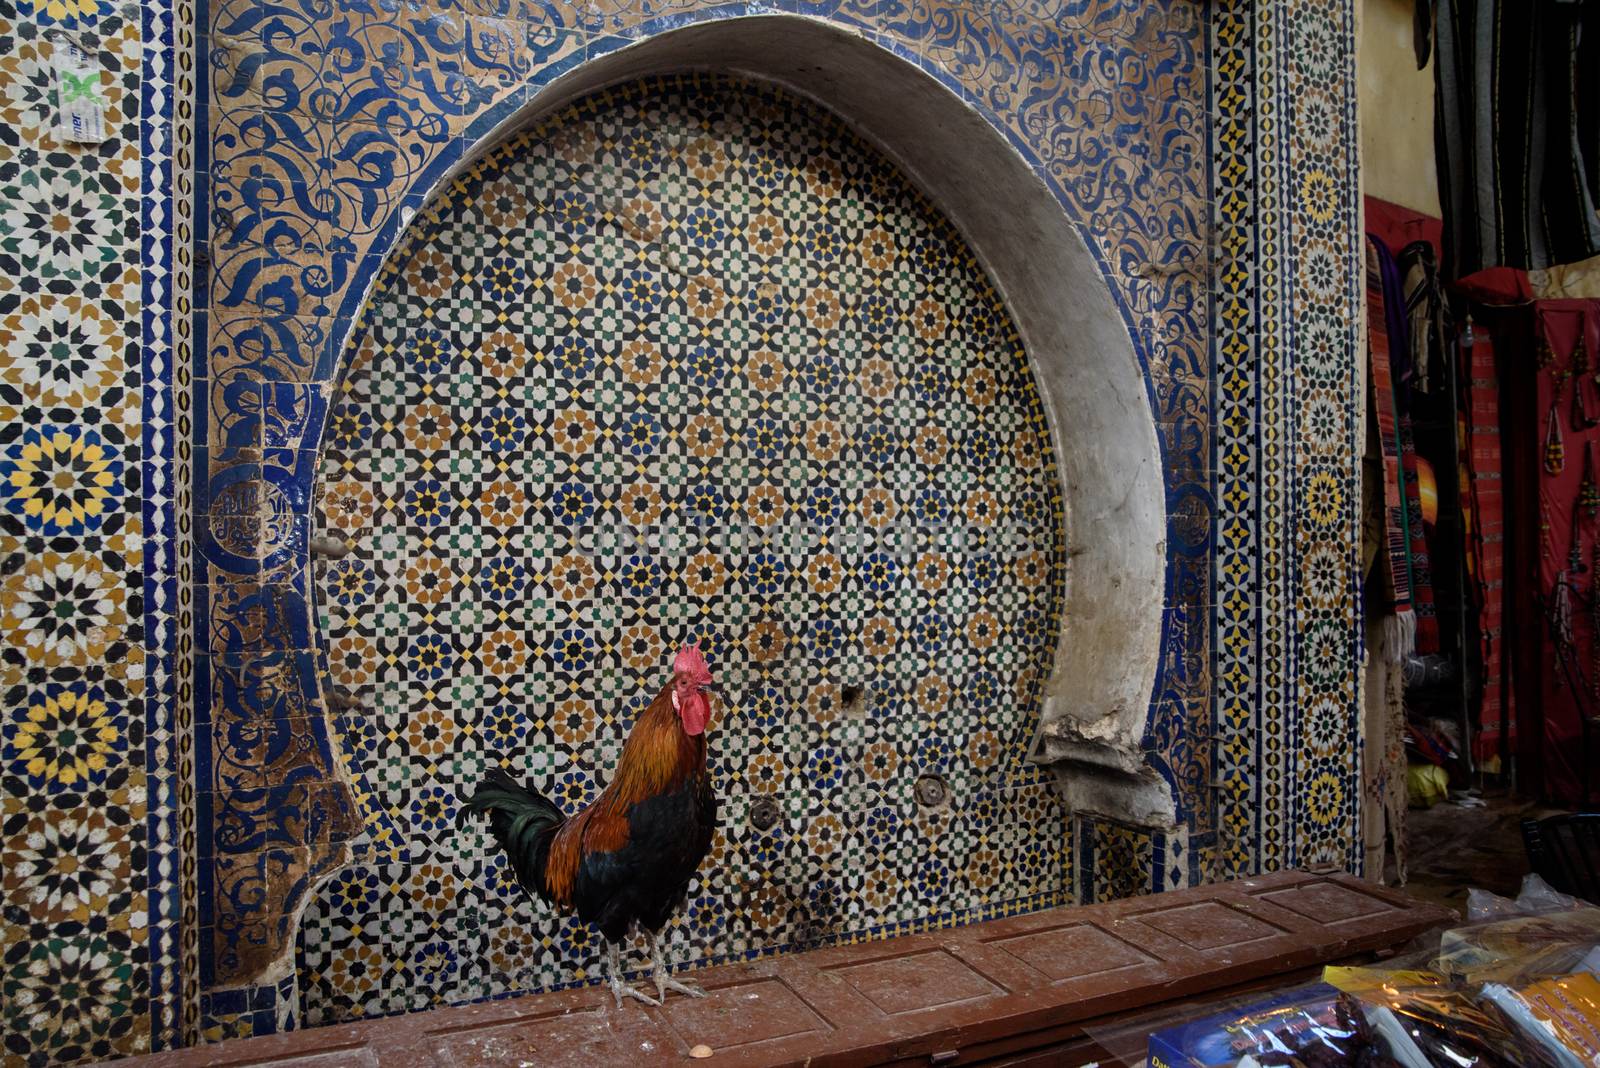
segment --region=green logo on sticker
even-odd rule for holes
[[[80,76],[68,71],[61,71],[63,96],[62,101],[63,105],[72,103],[79,100],[97,104],[101,102],[96,91],[99,79],[97,71],[91,71]]]

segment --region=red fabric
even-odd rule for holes
[[[1510,268],[1497,267],[1482,270],[1453,283],[1453,288],[1474,302],[1491,306],[1525,304],[1533,301],[1533,293],[1526,271]]]
[[[1440,218],[1426,215],[1405,207],[1367,195],[1363,200],[1366,232],[1380,238],[1391,250],[1398,250],[1415,241],[1426,240],[1433,245],[1436,257],[1440,253],[1443,224]]]
[[[1474,741],[1474,753],[1480,761],[1500,755],[1503,734],[1508,747],[1514,748],[1516,722],[1508,707],[1512,702],[1506,682],[1502,632],[1504,617],[1505,529],[1499,409],[1500,393],[1496,375],[1495,352],[1489,331],[1478,325],[1472,330],[1473,347],[1462,346],[1467,380],[1463,445],[1465,474],[1463,489],[1470,504],[1468,552],[1472,596],[1477,615],[1483,677],[1479,717],[1480,731]]]
[[[1540,635],[1541,718],[1540,756],[1545,796],[1569,804],[1582,804],[1585,785],[1583,716],[1600,710],[1600,675],[1593,600],[1600,563],[1596,548],[1600,522],[1587,516],[1579,501],[1585,470],[1584,456],[1592,446],[1600,450],[1600,426],[1586,428],[1575,425],[1573,388],[1583,389],[1587,412],[1600,419],[1600,381],[1596,380],[1595,354],[1600,344],[1600,301],[1560,300],[1538,302],[1534,312],[1536,340],[1550,346],[1550,366],[1535,371],[1537,383],[1536,419],[1541,438],[1537,471],[1539,508],[1538,575],[1543,622]],[[1548,467],[1546,436],[1551,409],[1561,438],[1561,460],[1557,471]],[[1581,336],[1587,349],[1587,369],[1573,375],[1574,352]],[[1568,583],[1565,616],[1560,611],[1562,581]],[[1572,570],[1574,537],[1577,541],[1576,570]],[[1570,647],[1561,639],[1570,632]]]
[[[1540,587],[1540,486],[1542,479],[1538,394],[1540,374],[1535,371],[1534,316],[1531,304],[1484,310],[1479,320],[1492,330],[1501,395],[1503,488],[1506,510],[1505,652],[1517,726],[1515,745],[1507,745],[1514,758],[1518,786],[1533,796],[1543,796],[1542,751],[1542,721],[1544,705],[1545,620]]]

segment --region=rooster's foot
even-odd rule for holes
[[[621,1009],[624,997],[630,997],[648,1006],[658,1006],[660,1002],[639,991],[624,981],[619,944],[607,938],[608,982],[614,997],[617,1009]]]
[[[617,1008],[622,1009],[624,997],[633,998],[648,1006],[659,1006],[661,1002],[652,998],[624,982],[619,978],[613,977],[610,982],[610,988],[614,996]]]
[[[707,992],[697,986],[671,978],[662,950],[660,932],[652,930],[647,930],[652,968],[652,978],[662,1002],[665,1002],[667,990],[672,990],[694,998],[704,998]]]
[[[694,998],[702,998],[706,996],[706,991],[693,984],[680,981],[673,978],[662,969],[655,972],[652,977],[660,998],[664,1004],[668,989]]]

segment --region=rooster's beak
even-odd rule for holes
[[[713,682],[707,682],[699,685],[698,688],[701,692],[710,692],[715,693],[719,692],[720,687]]]

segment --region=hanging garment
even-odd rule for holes
[[[1406,881],[1406,759],[1404,745],[1403,657],[1415,639],[1414,622],[1402,623],[1395,601],[1395,563],[1390,536],[1390,519],[1401,507],[1397,489],[1398,464],[1391,463],[1382,442],[1393,439],[1392,405],[1378,402],[1379,389],[1375,380],[1381,377],[1383,394],[1391,391],[1387,359],[1369,359],[1368,388],[1371,398],[1362,466],[1362,541],[1361,566],[1366,644],[1364,671],[1362,736],[1363,741],[1361,821],[1367,879],[1380,884],[1386,882],[1388,851],[1392,848],[1399,883]],[[1369,266],[1375,266],[1376,252],[1369,249]]]
[[[1476,616],[1482,685],[1474,753],[1480,763],[1494,761],[1501,755],[1503,737],[1508,751],[1515,751],[1515,718],[1511,714],[1502,636],[1504,608],[1505,525],[1499,409],[1500,393],[1496,376],[1495,353],[1489,332],[1469,323],[1461,339],[1462,363],[1467,373],[1465,415],[1467,427],[1462,439],[1466,472],[1465,494],[1469,503],[1470,525],[1467,542],[1470,589]]]
[[[1404,636],[1394,647],[1399,655],[1436,653],[1439,648],[1439,628],[1433,596],[1430,561],[1424,532],[1417,458],[1410,421],[1398,383],[1410,366],[1408,330],[1397,265],[1382,241],[1369,235],[1368,278],[1368,342],[1372,398],[1385,465],[1385,508],[1389,557],[1389,583],[1393,591],[1394,617]]]
[[[1427,241],[1412,241],[1404,247],[1399,257],[1398,266],[1403,280],[1404,300],[1412,374],[1409,384],[1412,389],[1424,393],[1430,392],[1436,383],[1442,357],[1447,352],[1446,303],[1438,274],[1433,245]]]
[[[1367,254],[1368,368],[1369,407],[1373,415],[1377,445],[1382,457],[1382,476],[1384,549],[1376,573],[1386,606],[1385,621],[1395,632],[1394,640],[1385,643],[1389,654],[1400,658],[1414,650],[1416,619],[1411,588],[1404,498],[1402,488],[1392,377],[1384,319],[1381,277],[1375,246],[1369,245]]]
[[[1446,277],[1456,279],[1492,266],[1535,270],[1600,255],[1600,54],[1600,3],[1566,0],[1436,0],[1436,151],[1444,220]]]

